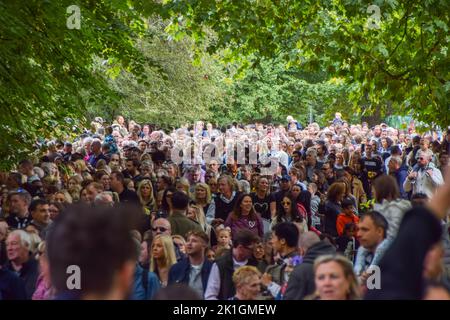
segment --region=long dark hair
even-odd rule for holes
[[[252,199],[250,195],[251,194],[240,194],[238,197],[234,207],[234,209],[231,214],[231,219],[234,220],[234,221],[239,219],[242,215],[241,204],[243,201],[245,197],[250,197],[248,198]],[[253,205],[250,211],[249,218],[251,220],[257,220],[257,214],[253,207]]]
[[[294,199],[289,195],[285,195],[282,199],[277,205],[276,215],[275,220],[279,223],[283,221],[282,219],[286,214],[282,205],[283,200],[284,198],[288,198],[291,202],[291,213],[292,221],[295,222],[303,222],[303,218],[299,211],[298,211],[296,199]]]

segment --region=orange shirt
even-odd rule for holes
[[[343,234],[345,225],[349,223],[353,223],[357,226],[359,222],[359,217],[354,214],[351,215],[353,216],[348,216],[344,213],[340,213],[337,218],[336,223],[336,229],[339,236],[340,236]]]

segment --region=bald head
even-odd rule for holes
[[[319,237],[316,233],[309,231],[302,234],[301,235],[299,239],[299,247],[303,249],[302,250],[306,252],[309,248],[315,244],[320,242],[320,238]]]
[[[155,219],[152,224],[152,231],[153,237],[160,234],[169,235],[170,237],[171,233],[171,225],[169,221],[167,219],[163,218],[157,218],[159,219]]]

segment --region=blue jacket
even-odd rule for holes
[[[189,284],[190,265],[189,258],[185,257],[171,267],[169,271],[168,280],[168,284],[180,283]],[[201,273],[203,288],[204,293],[206,289],[209,276],[212,266],[212,262],[206,259],[205,259],[202,266]]]
[[[400,195],[402,199],[408,199],[408,195],[407,192],[405,192],[403,185],[404,182],[408,175],[408,170],[406,166],[407,165],[402,165],[399,169],[394,175],[397,181],[397,183],[399,187]]]
[[[133,290],[131,298],[133,300],[151,300],[160,288],[160,283],[158,278],[154,272],[151,272],[147,269],[142,268],[138,263],[136,266],[135,273],[134,277]],[[144,272],[148,273],[148,277],[144,277]],[[143,281],[146,281],[146,285],[143,284]]]

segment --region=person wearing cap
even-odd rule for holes
[[[272,219],[276,216],[276,211],[278,206],[279,207],[283,198],[289,191],[291,187],[291,177],[288,175],[284,175],[281,177],[280,184],[280,190],[276,192],[271,194],[270,206],[270,210]]]

